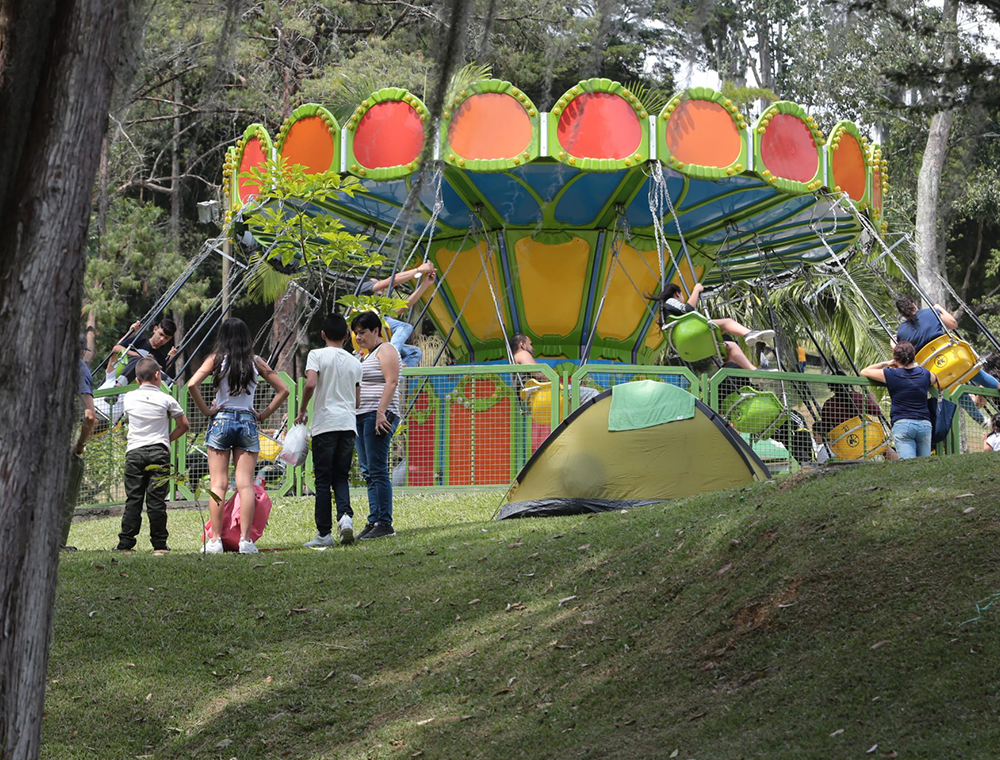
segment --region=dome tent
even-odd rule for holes
[[[771,478],[766,466],[743,439],[720,416],[686,391],[669,383],[647,380],[617,385],[580,406],[550,434],[519,473],[509,492],[497,519],[575,514],[633,507],[746,484]]]

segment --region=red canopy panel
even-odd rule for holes
[[[813,180],[819,168],[819,156],[810,128],[802,119],[791,114],[776,113],[761,138],[761,157],[765,168],[780,178],[806,183]]]
[[[424,125],[413,107],[402,101],[388,101],[375,104],[363,115],[354,134],[353,143],[354,155],[359,164],[370,169],[404,165],[416,160],[419,156],[424,142]]]
[[[523,106],[509,94],[489,92],[472,95],[461,104],[449,126],[448,139],[450,149],[457,155],[467,159],[512,159],[528,149],[532,136],[532,124]]]
[[[301,164],[305,169],[307,174],[316,174],[325,172],[333,168],[339,171],[339,167],[333,167],[335,151],[334,139],[329,128],[322,118],[318,116],[300,118],[290,128],[282,146],[281,155],[291,164]]]
[[[573,99],[560,116],[557,134],[559,142],[565,151],[574,156],[581,158],[610,159],[620,160],[631,156],[640,146],[642,134],[639,118],[630,104],[618,95],[604,92],[585,92]]]
[[[259,185],[242,176],[246,172],[254,168],[263,168],[266,160],[261,141],[258,137],[254,137],[246,142],[239,168],[238,190],[240,201],[244,203],[259,193],[261,189]]]
[[[728,167],[737,161],[741,152],[742,144],[739,130],[730,113],[720,104],[712,100],[682,100],[671,116],[666,126],[666,146],[674,157],[683,163],[720,168]]]

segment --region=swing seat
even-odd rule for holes
[[[522,401],[528,406],[533,422],[538,425],[551,426],[552,400],[553,389],[551,381],[543,382],[530,378],[525,381],[520,393]],[[564,412],[562,394],[559,393],[559,405],[560,413]]]
[[[378,310],[373,308],[364,311],[370,311],[374,313],[379,317],[382,326],[381,331],[381,337],[384,342],[391,342],[392,332],[385,319]],[[364,312],[361,310],[352,308],[347,311],[345,317],[349,326],[354,315]],[[349,330],[351,337],[351,343],[355,353],[366,353],[368,352],[362,352],[354,335],[353,331]]]
[[[281,452],[283,447],[282,442],[262,432],[259,435],[259,459],[264,461],[273,462]]]
[[[946,334],[925,345],[916,355],[916,363],[937,375],[942,389],[947,390],[968,382],[979,372],[981,363],[969,343]]]
[[[829,431],[826,436],[827,442],[831,452],[837,459],[843,461],[868,459],[878,455],[884,455],[889,445],[885,429],[878,419],[870,415],[862,414],[844,422]]]
[[[769,437],[773,430],[788,419],[787,411],[779,398],[772,392],[758,390],[751,387],[745,386],[727,396],[722,402],[720,411],[738,432],[761,437]]]
[[[723,361],[724,352],[722,348],[724,344],[721,328],[698,312],[689,312],[682,315],[668,317],[663,329],[672,352],[687,362],[695,362],[715,357]]]

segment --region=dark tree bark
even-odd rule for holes
[[[64,497],[77,376],[76,362],[87,230],[92,191],[116,76],[127,77],[131,69],[120,64],[131,56],[136,34],[130,23],[136,0],[0,0],[0,357],[0,615],[0,755],[6,760],[27,760],[38,757],[57,565],[61,506]]]

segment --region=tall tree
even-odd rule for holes
[[[923,289],[934,303],[945,303],[946,290],[940,279],[946,279],[944,235],[940,223],[939,207],[941,175],[947,156],[949,138],[956,111],[946,94],[941,99],[943,107],[933,113],[918,177],[917,188],[916,231],[917,275]],[[955,67],[958,44],[957,23],[959,0],[944,0],[942,19],[945,38],[943,55],[945,72]]]
[[[78,333],[86,240],[92,190],[116,78],[127,77],[136,35],[131,25],[137,0],[0,0],[0,327],[0,493],[0,676],[0,747],[6,760],[27,760],[38,756],[57,566],[61,507],[64,498],[77,377]]]

